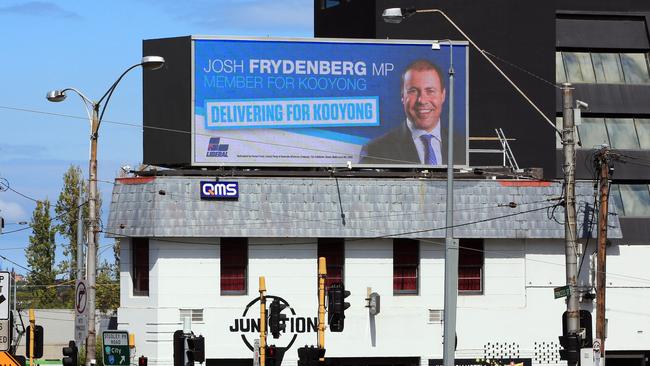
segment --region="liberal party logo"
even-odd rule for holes
[[[206,157],[228,157],[228,153],[229,145],[227,144],[220,144],[220,137],[211,137],[208,144],[207,153]]]
[[[247,304],[240,318],[235,318],[233,324],[229,326],[230,333],[239,333],[245,345],[253,352],[254,348],[247,335],[252,339],[259,338],[260,326],[259,312],[250,309],[253,305],[258,304],[254,309],[259,310],[259,304],[260,299],[259,296]],[[288,350],[294,343],[299,333],[317,332],[318,326],[318,322],[317,317],[310,318],[297,316],[295,311],[286,300],[278,296],[266,295],[267,303],[277,298],[291,313],[284,323],[286,327],[278,340],[282,340],[282,335],[292,335],[291,339],[285,346],[279,345],[277,346]],[[267,329],[267,334],[271,335],[268,332],[268,321],[266,321]],[[268,304],[267,306],[267,317],[268,315]],[[267,344],[271,342],[268,339]]]

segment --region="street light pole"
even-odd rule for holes
[[[447,194],[445,251],[444,327],[443,362],[445,366],[455,366],[455,340],[458,275],[458,262],[459,252],[458,241],[453,239],[453,113],[454,85],[453,52],[450,58],[449,81],[449,100],[448,153],[447,178]],[[446,13],[439,9],[392,8],[388,8],[383,11],[382,16],[385,22],[392,23],[400,23],[405,19],[417,13],[438,13],[476,49],[509,83],[558,134],[563,133],[555,125],[541,110],[487,55]]]
[[[454,222],[453,218],[454,202],[453,189],[454,175],[453,164],[454,142],[453,138],[454,120],[454,76],[455,72],[453,66],[453,46],[451,41],[448,41],[450,49],[450,64],[448,72],[449,78],[448,88],[449,92],[448,132],[447,141],[448,152],[447,153],[447,184],[446,207],[445,254],[444,289],[444,304],[443,359],[444,366],[455,366],[455,345],[458,285],[458,266],[459,252],[458,241],[453,238],[453,228]]]
[[[73,91],[82,98],[90,118],[91,133],[90,138],[89,179],[89,194],[88,201],[89,217],[87,247],[87,264],[86,277],[88,286],[87,290],[88,300],[88,333],[86,341],[86,366],[94,365],[96,361],[96,328],[95,324],[96,300],[96,267],[98,223],[97,212],[98,193],[97,188],[97,159],[98,133],[102,118],[110,99],[118,84],[129,71],[141,65],[144,69],[155,70],[161,68],[164,64],[164,59],[159,56],[144,56],[140,62],[126,69],[109,88],[97,102],[92,101],[75,88],[68,88],[61,90],[53,90],[47,93],[46,98],[52,102],[60,102],[66,99],[66,91]]]

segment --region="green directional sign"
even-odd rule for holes
[[[554,295],[555,299],[566,297],[570,296],[571,292],[570,286],[566,285],[568,286],[565,286],[554,288]]]
[[[127,331],[104,331],[102,335],[103,343],[103,359],[104,365],[129,366],[130,360],[129,335]]]

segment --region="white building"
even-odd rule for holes
[[[172,333],[182,327],[182,317],[191,315],[193,333],[205,335],[207,365],[253,365],[250,347],[259,335],[256,328],[259,316],[258,277],[266,277],[267,295],[277,296],[289,303],[287,329],[279,339],[268,338],[268,343],[288,348],[282,365],[296,365],[298,347],[317,344],[317,256],[328,257],[328,272],[335,278],[339,272],[350,295],[343,333],[325,332],[326,359],[338,365],[429,365],[442,358],[445,198],[445,181],[413,178],[375,178],[219,177],[223,181],[239,182],[239,199],[222,201],[200,199],[199,181],[214,180],[214,176],[155,176],[118,179],[114,188],[109,221],[104,229],[108,236],[121,238],[121,302],[118,314],[119,328],[136,334],[136,353],[148,356],[152,365],[172,365]],[[504,359],[536,365],[564,364],[558,352],[565,301],[554,297],[554,288],[565,285],[563,207],[557,206],[562,184],[555,182],[464,179],[455,182],[455,237],[460,239],[461,251],[457,327],[457,359]],[[622,241],[618,218],[610,214],[607,272],[607,301],[608,337],[605,344],[610,355],[643,361],[650,350],[650,265],[650,247]],[[580,274],[581,308],[591,312],[595,326],[594,276],[596,239],[580,239],[584,254]],[[582,220],[591,218],[593,183],[578,184],[579,237],[586,238],[590,225]],[[381,295],[381,312],[373,317],[365,306],[369,291]]]

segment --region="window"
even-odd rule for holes
[[[640,144],[640,149],[650,149],[650,119],[635,119],[636,130]]]
[[[394,294],[418,294],[419,261],[420,257],[419,252],[419,241],[411,239],[393,239],[393,284]]]
[[[633,150],[646,149],[650,149],[650,119],[614,118],[590,117],[582,117],[582,124],[578,126],[578,132],[582,146],[578,148],[587,149],[599,148],[601,144],[606,144],[615,149],[628,149]]]
[[[185,318],[189,317],[190,318],[192,323],[203,322],[203,309],[179,309],[179,314],[180,322],[183,323]]]
[[[221,238],[221,245],[220,271],[221,277],[221,295],[245,295],[247,292],[247,275],[248,253],[248,243],[246,238]]]
[[[556,52],[556,82],[560,83],[568,81],[573,83],[626,84],[646,84],[650,83],[650,74],[648,68],[648,58],[646,53],[599,53],[577,52]]]
[[[650,216],[650,187],[646,184],[612,184],[610,194],[619,209],[618,213],[623,216],[643,217]]]
[[[459,293],[472,294],[472,293],[479,294],[483,292],[483,266],[484,260],[483,243],[483,239],[460,239],[460,243],[458,277],[458,289]]]
[[[326,290],[332,283],[344,283],[344,265],[345,261],[344,250],[344,239],[334,238],[320,238],[318,241],[318,257],[325,257],[326,259],[327,277],[325,282]]]
[[[133,295],[140,296],[149,296],[149,238],[132,238],[131,242],[132,256],[132,271]]]

